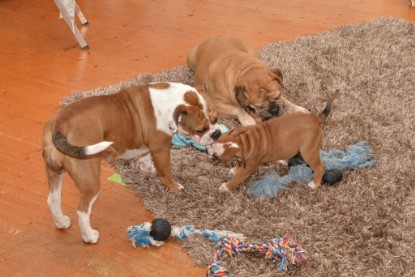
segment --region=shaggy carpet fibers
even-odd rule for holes
[[[357,25],[347,25],[321,34],[305,36],[291,41],[270,44],[260,49],[263,60],[272,67],[279,67],[284,74],[287,98],[313,112],[320,112],[329,94],[339,88],[342,93],[332,113],[324,126],[325,132],[322,149],[326,151],[333,149],[346,150],[352,145],[364,139],[373,150],[373,157],[377,162],[373,168],[344,172],[344,179],[334,187],[323,186],[314,192],[304,184],[293,184],[281,192],[273,199],[254,199],[249,192],[250,183],[273,169],[282,174],[288,170],[278,163],[262,165],[252,177],[232,193],[220,193],[218,187],[228,179],[229,166],[213,160],[204,153],[189,147],[172,150],[173,173],[176,180],[185,186],[185,191],[179,194],[167,193],[160,184],[156,175],[144,175],[137,170],[135,160],[113,163],[127,184],[143,199],[146,206],[158,217],[166,218],[174,225],[193,225],[197,228],[229,230],[245,234],[250,241],[268,240],[280,236],[290,236],[301,242],[310,255],[308,265],[294,268],[279,274],[276,266],[255,255],[242,255],[227,260],[226,266],[232,270],[232,276],[269,276],[284,275],[307,276],[415,276],[414,246],[415,236],[415,153],[415,24],[398,19],[380,18],[374,21]],[[130,85],[158,81],[174,81],[192,84],[193,73],[184,66],[154,74],[141,75],[133,80],[105,88],[99,88],[89,92],[76,93],[64,100],[64,104],[92,95],[112,93]],[[196,264],[205,265],[213,260],[214,244],[204,238],[192,237],[182,243]],[[236,122],[222,120],[231,125]]]

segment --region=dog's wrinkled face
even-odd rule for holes
[[[248,112],[252,116],[256,118],[260,117],[261,121],[267,120],[273,117],[283,115],[283,105],[280,98],[283,87],[282,83],[283,79],[281,71],[278,69],[273,70],[263,67],[251,67],[239,76],[235,86],[235,96],[240,106]]]
[[[179,105],[174,112],[174,119],[178,128],[178,133],[184,136],[192,138],[197,144],[202,145],[211,144],[220,137],[221,133],[218,123],[217,125],[217,114],[215,111],[211,111],[207,105],[203,97],[195,91],[190,91],[185,93],[184,98],[185,104]]]
[[[235,162],[244,163],[242,150],[240,145],[240,141],[237,137],[227,134],[223,134],[219,139],[212,144],[206,146],[209,155],[219,159],[224,162]]]

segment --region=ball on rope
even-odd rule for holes
[[[305,162],[301,155],[302,154],[298,154],[292,158],[288,160],[288,165],[289,167],[296,166],[300,165],[305,164],[308,166]]]
[[[343,174],[341,170],[337,169],[329,169],[331,170],[326,170],[324,175],[323,178],[322,182],[327,185],[331,186],[342,180],[343,176]]]
[[[165,241],[170,236],[171,232],[172,229],[170,223],[165,219],[161,218],[157,218],[151,222],[151,226],[150,235],[155,239],[153,240],[161,241]]]

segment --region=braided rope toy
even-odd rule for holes
[[[218,230],[196,229],[192,226],[187,226],[179,227],[175,226],[171,227],[167,220],[159,218],[151,222],[146,222],[138,226],[135,225],[128,228],[128,238],[131,240],[134,247],[143,247],[147,248],[151,245],[161,247],[169,236],[173,236],[176,240],[182,240],[187,238],[192,235],[201,235],[208,238],[214,242],[218,242],[226,238],[230,238],[231,237],[241,239],[245,239],[245,235],[223,230]]]
[[[288,265],[300,265],[305,264],[309,257],[306,251],[301,248],[299,243],[289,238],[276,238],[267,243],[249,242],[244,242],[245,238],[243,234],[234,233],[230,231],[222,230],[218,230],[196,229],[192,226],[187,226],[179,227],[175,226],[171,227],[170,223],[164,219],[158,218],[151,222],[146,222],[138,226],[136,225],[128,227],[128,236],[135,248],[139,247],[160,246],[164,245],[164,241],[170,236],[178,240],[182,240],[187,238],[192,235],[202,235],[217,243],[214,261],[208,266],[207,277],[224,277],[230,275],[230,271],[223,266],[223,260],[229,257],[233,257],[241,253],[259,253],[263,254],[268,262],[277,263],[279,271],[287,270]]]
[[[298,242],[294,241],[290,238],[276,238],[267,243],[247,242],[242,241],[236,238],[227,238],[217,243],[214,261],[208,266],[207,277],[218,277],[229,276],[230,272],[223,265],[223,260],[229,257],[234,257],[241,253],[259,253],[263,254],[268,262],[277,263],[279,271],[287,270],[288,265],[300,265],[305,264],[309,257],[306,251],[301,248]]]

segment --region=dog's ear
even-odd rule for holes
[[[272,71],[275,75],[276,76],[276,80],[279,82],[282,87],[283,85],[283,76],[282,71],[278,68],[274,68],[276,69],[272,69]]]
[[[196,89],[205,100],[207,104],[207,106],[209,121],[214,124],[217,123],[218,119],[218,114],[209,96],[208,95],[208,88],[206,84],[199,84],[195,85],[195,87]]]
[[[241,84],[242,85],[236,85],[234,89],[235,95],[235,97],[237,101],[240,106],[241,107],[245,107],[245,86]]]
[[[177,126],[183,121],[183,117],[187,115],[188,113],[187,107],[184,105],[179,105],[175,110],[173,116],[174,121]]]

